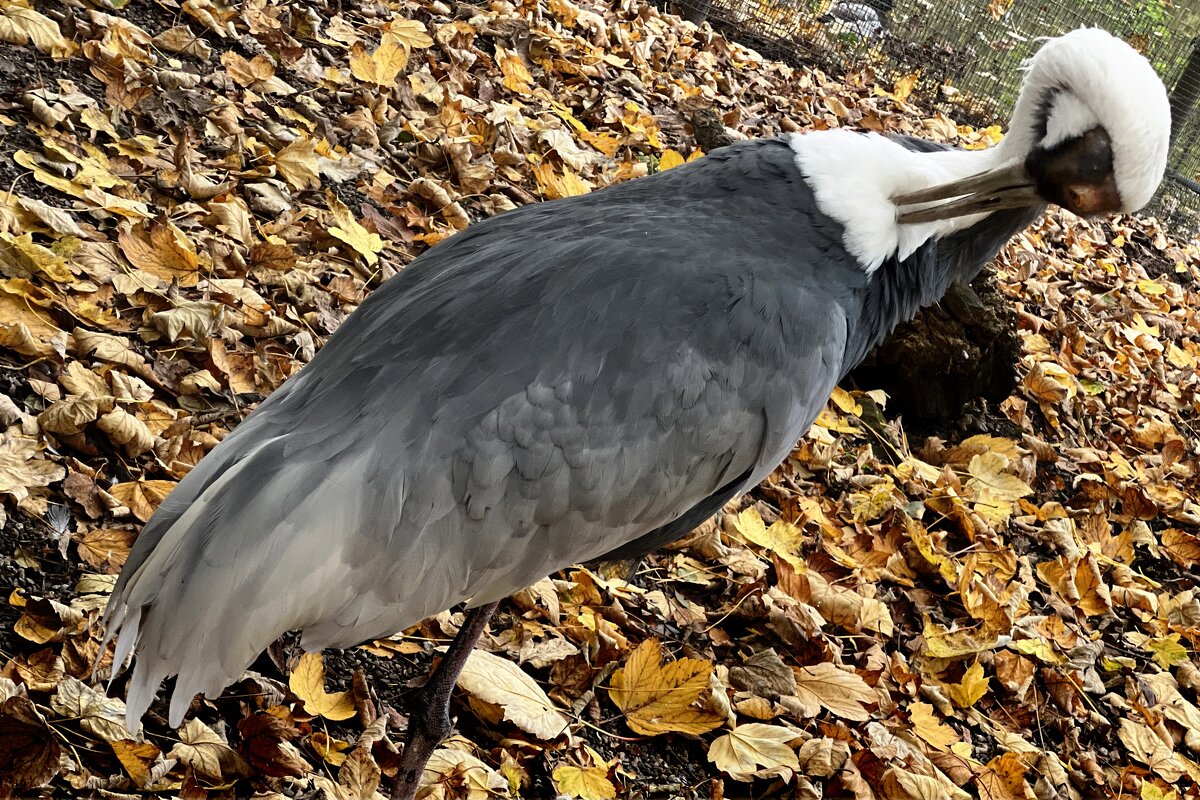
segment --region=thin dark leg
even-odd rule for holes
[[[414,800],[421,776],[429,758],[451,729],[449,707],[452,691],[469,655],[498,606],[498,601],[469,610],[463,625],[425,685],[415,693],[409,705],[409,720],[405,746],[401,757],[391,800]]]

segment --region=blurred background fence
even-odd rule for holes
[[[836,71],[872,64],[881,77],[896,77],[920,70],[921,99],[958,121],[980,126],[1004,121],[1013,106],[1021,80],[1020,63],[1037,49],[1039,37],[1058,35],[1082,25],[1100,26],[1129,42],[1153,63],[1172,94],[1173,138],[1167,178],[1150,210],[1178,233],[1191,236],[1200,232],[1200,110],[1195,109],[1200,95],[1200,0],[1179,3],[1166,0],[670,0],[676,12],[696,23],[706,19],[733,38],[772,56]]]

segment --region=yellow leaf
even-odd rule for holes
[[[625,665],[614,673],[611,681],[610,698],[625,715],[627,723],[632,730],[645,735],[656,735],[668,732],[679,732],[697,734],[711,730],[724,722],[724,717],[694,705],[707,689],[713,665],[702,659],[683,658],[663,665],[661,644],[656,640],[650,639],[643,642],[630,656]]]
[[[321,730],[312,734],[310,742],[317,753],[326,762],[338,766],[342,765],[350,754],[346,752],[350,746],[348,742],[331,737]]]
[[[557,710],[543,689],[515,663],[499,656],[475,649],[470,655],[457,681],[459,687],[474,697],[504,709],[504,717],[525,731],[543,740],[552,740],[564,733],[570,721]]]
[[[140,742],[130,739],[121,739],[109,743],[112,750],[130,777],[138,787],[147,788],[151,781],[150,768],[161,754],[160,749],[154,744],[150,742]]]
[[[316,153],[317,141],[302,137],[295,140],[277,152],[274,157],[275,164],[279,172],[290,185],[299,190],[318,189],[321,182],[319,172],[320,156]]]
[[[592,187],[588,182],[584,181],[575,173],[565,166],[561,175],[557,173],[552,164],[545,162],[534,166],[532,170],[540,190],[547,199],[560,199],[566,197],[582,195],[588,193]]]
[[[794,525],[778,520],[767,529],[757,509],[751,507],[739,513],[733,523],[735,530],[746,540],[778,555],[797,570],[802,571],[806,570],[806,564],[799,554],[803,539],[802,531]]]
[[[1048,664],[1057,665],[1065,663],[1066,657],[1055,650],[1051,643],[1043,639],[1025,639],[1010,643],[1009,647],[1017,652],[1032,656]]]
[[[923,633],[926,645],[926,653],[933,658],[954,658],[995,649],[1000,638],[996,632],[980,628],[969,628],[949,630],[937,623],[927,620]]]
[[[433,39],[429,36],[423,23],[417,20],[409,19],[401,19],[391,22],[388,29],[390,34],[411,49],[420,49],[429,47],[433,45]]]
[[[155,510],[175,486],[177,482],[166,480],[142,480],[138,481],[115,484],[108,491],[131,511],[141,522],[147,522]]]
[[[62,256],[50,249],[34,243],[30,234],[14,236],[3,232],[0,236],[0,265],[7,267],[6,274],[32,277],[40,274],[58,283],[70,283],[74,281],[74,277]]]
[[[1165,670],[1169,669],[1188,660],[1188,652],[1181,642],[1181,635],[1175,632],[1163,637],[1148,638],[1142,645],[1143,649],[1150,653],[1153,660]]]
[[[673,149],[667,149],[663,154],[659,160],[658,171],[664,171],[681,165],[685,163],[683,156]]]
[[[503,46],[497,45],[496,52],[496,61],[499,66],[504,77],[503,85],[510,90],[522,95],[528,95],[532,94],[533,77],[519,54],[505,49]]]
[[[985,675],[982,665],[977,660],[966,672],[959,683],[945,685],[946,692],[955,705],[965,709],[972,706],[987,693],[989,686],[989,680]]]
[[[289,677],[289,686],[292,692],[303,701],[305,709],[308,713],[321,716],[334,721],[349,719],[357,713],[349,692],[327,693],[324,688],[325,672],[322,655],[318,653],[304,653]]]
[[[840,387],[835,387],[831,395],[831,401],[844,413],[851,414],[855,416],[861,416],[862,412],[862,407],[854,398],[850,393]]]
[[[362,81],[383,86],[394,86],[397,77],[407,64],[409,51],[403,40],[391,33],[384,33],[380,46],[372,53],[368,54],[364,47],[357,43],[353,45],[350,60],[350,69],[353,76]]]
[[[353,216],[351,212],[331,191],[327,191],[326,198],[335,221],[336,225],[328,229],[330,234],[346,243],[364,258],[368,265],[374,266],[378,261],[378,254],[384,248],[384,242],[378,234],[367,231]]]
[[[564,764],[553,771],[553,779],[559,791],[573,798],[580,798],[580,800],[611,800],[616,797],[616,789],[608,777],[608,769],[600,767],[582,768]]]
[[[1027,768],[1017,753],[1009,752],[991,759],[977,777],[981,800],[1023,800],[1031,796],[1024,779]]]
[[[898,77],[894,82],[892,93],[895,99],[902,101],[906,100],[911,94],[915,87],[921,75],[919,70],[912,73]]]
[[[909,706],[910,721],[913,723],[915,734],[937,750],[948,750],[950,746],[960,741],[961,737],[951,728],[942,722],[935,716],[933,705],[926,703],[916,702]]]
[[[796,733],[780,726],[757,723],[749,723],[736,726],[732,731],[717,738],[709,747],[708,760],[736,780],[749,781],[760,768],[769,770],[784,767],[794,770],[799,770],[797,755],[787,744],[798,737]]]
[[[1042,403],[1057,404],[1075,395],[1077,391],[1074,379],[1066,370],[1057,364],[1050,362],[1038,362],[1022,380],[1023,384],[1033,398]]]

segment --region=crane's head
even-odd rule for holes
[[[969,177],[894,197],[901,223],[919,223],[1005,209],[1053,203],[1081,215],[1137,211],[1151,199],[1164,174],[1170,137],[1171,119],[1166,89],[1148,61],[1129,45],[1099,28],[1082,28],[1046,42],[1026,64],[1026,74],[1006,138],[995,149],[994,168]]]

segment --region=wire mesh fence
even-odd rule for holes
[[[1150,210],[1183,235],[1200,233],[1200,112],[1196,108],[1200,93],[1200,0],[1179,3],[1168,0],[671,0],[676,12],[696,23],[706,19],[734,37],[771,55],[834,70],[870,63],[886,78],[921,72],[924,101],[957,120],[983,126],[1004,120],[1012,109],[1021,82],[1020,64],[1037,49],[1039,38],[1058,35],[1083,25],[1100,26],[1129,42],[1153,63],[1172,94],[1173,138],[1167,177]]]

